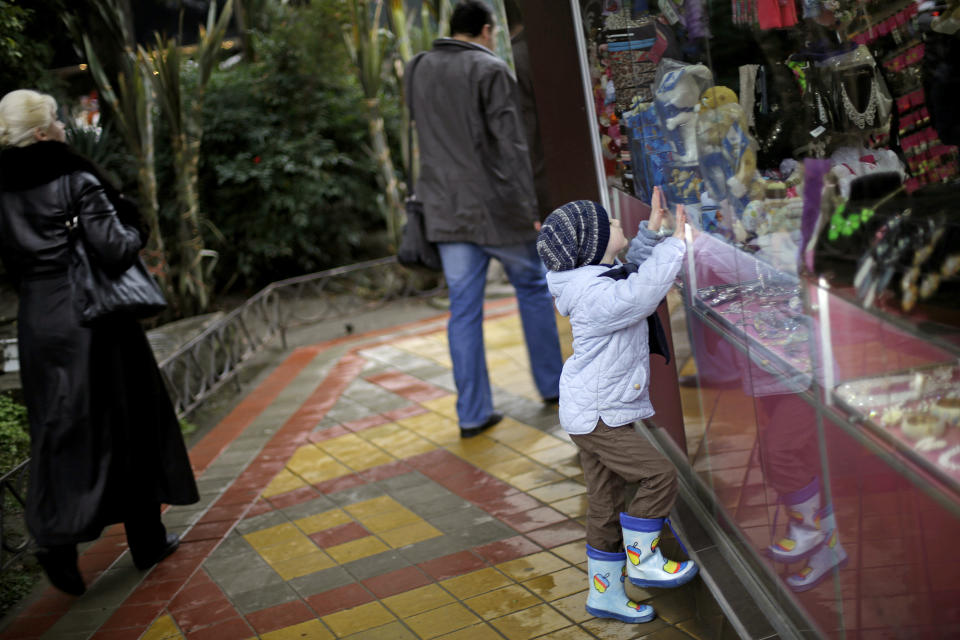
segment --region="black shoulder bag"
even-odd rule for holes
[[[86,247],[79,215],[74,212],[68,191],[64,186],[69,177],[63,177],[61,184],[61,193],[67,207],[68,217],[66,224],[71,252],[68,268],[68,276],[73,296],[74,307],[82,325],[88,326],[109,315],[123,313],[139,318],[151,317],[163,311],[167,304],[160,287],[149,273],[138,254],[131,266],[121,273],[114,275],[109,274],[93,260]]]
[[[406,223],[403,228],[397,255],[398,262],[407,268],[424,269],[432,271],[442,271],[442,263],[436,245],[427,239],[424,215],[424,205],[416,196],[411,175],[409,195],[405,202]],[[410,123],[408,130],[408,148],[412,151],[414,118],[413,107],[413,91],[414,71],[423,54],[420,54],[414,61],[410,69],[409,95]]]

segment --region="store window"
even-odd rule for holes
[[[688,473],[703,488],[713,513],[759,570],[782,588],[776,598],[803,611],[812,630],[826,638],[960,637],[960,562],[950,552],[960,529],[960,220],[957,212],[960,75],[960,2],[801,0],[580,0],[578,7],[603,172],[612,195],[649,204],[657,187],[671,208],[684,205],[690,224],[682,290],[683,307],[672,332],[689,338],[690,358],[680,364]]]

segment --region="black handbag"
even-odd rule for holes
[[[163,311],[167,304],[160,287],[147,270],[138,254],[132,265],[124,271],[115,275],[109,274],[92,259],[86,248],[79,216],[74,215],[66,221],[71,252],[68,267],[68,276],[73,296],[74,307],[82,325],[88,326],[107,316],[115,314],[126,314],[139,318],[151,317]]]
[[[400,245],[397,254],[397,259],[400,264],[406,267],[424,269],[432,271],[442,271],[442,262],[436,244],[427,240],[424,216],[424,204],[417,198],[411,183],[410,194],[405,203],[406,223],[402,229]],[[411,120],[408,132],[408,148],[412,149],[413,110],[411,104],[410,108]],[[412,98],[413,72],[419,62],[420,55],[411,66],[409,88]]]

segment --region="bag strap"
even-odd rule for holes
[[[69,174],[60,177],[59,182],[59,191],[65,207],[65,211],[67,218],[64,224],[68,232],[68,238],[72,240],[76,238],[79,233],[79,218],[73,210],[72,204],[67,187],[69,179]]]
[[[407,133],[408,141],[408,149],[411,156],[411,166],[412,164],[413,142],[413,131],[415,120],[413,105],[414,71],[427,52],[420,52],[412,59],[410,67],[407,91],[407,104],[410,115],[410,120]],[[415,186],[411,178],[410,182],[408,199],[415,199]]]

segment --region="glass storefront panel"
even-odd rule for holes
[[[731,540],[776,587],[772,600],[802,611],[811,630],[830,638],[943,638],[960,636],[960,564],[948,551],[960,532],[960,230],[956,211],[958,118],[953,102],[960,96],[960,2],[804,0],[573,0],[585,44],[588,105],[616,215],[626,197],[647,206],[656,190],[663,191],[670,209],[684,204],[689,220],[687,261],[679,285],[684,310],[672,332],[688,337],[690,358],[678,362],[686,457],[712,513]]]

